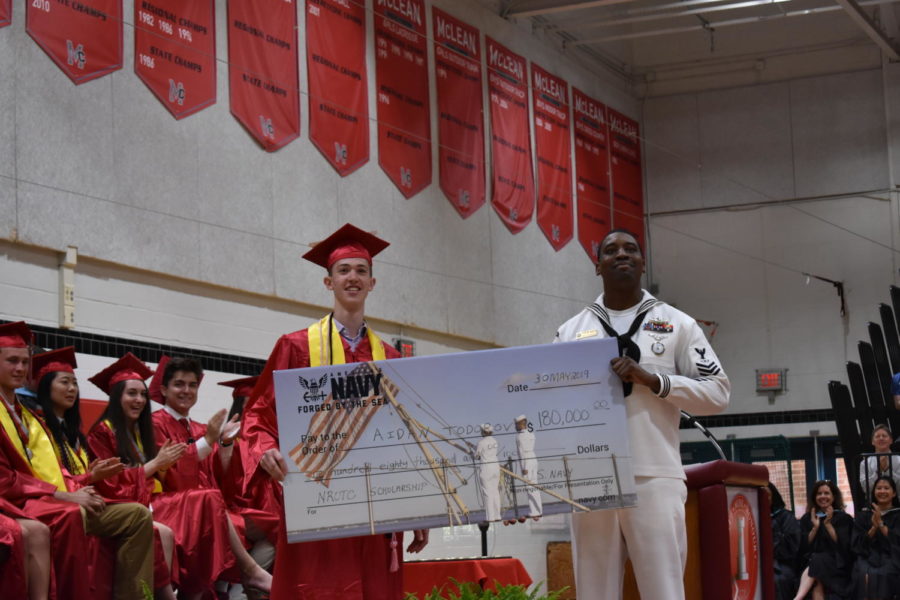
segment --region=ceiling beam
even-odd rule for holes
[[[635,16],[628,16],[621,18],[614,18],[606,20],[584,22],[567,26],[562,24],[552,30],[561,31],[571,32],[604,27],[608,27],[634,23],[649,22],[685,16],[699,15],[717,12],[768,5],[791,1],[789,0],[747,0],[739,2],[683,10],[676,12],[671,11]]]
[[[836,0],[837,3],[867,36],[880,47],[882,51],[890,60],[895,61],[900,60],[900,47],[884,33],[884,32],[862,8],[860,4],[855,0]]]
[[[836,11],[842,8],[837,5],[830,5],[810,9],[798,10],[761,16],[739,18],[715,22],[711,22],[706,25],[697,25],[640,31],[629,33],[574,40],[568,43],[569,46],[576,46],[600,44],[615,41],[643,38],[714,29],[793,17],[797,17]],[[900,0],[863,0],[858,6],[891,5]]]
[[[503,12],[502,16],[509,18],[515,17],[520,18],[563,13],[618,4],[633,1],[631,0],[591,0],[579,2],[561,2],[558,0],[551,0],[543,2],[526,4],[520,8],[517,6],[523,3],[513,3]]]

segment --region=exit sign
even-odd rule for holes
[[[415,342],[411,340],[400,338],[394,338],[394,348],[399,351],[401,355],[401,357],[406,358],[415,356]]]
[[[778,392],[785,391],[786,387],[785,377],[787,369],[756,369],[756,384],[757,392]]]

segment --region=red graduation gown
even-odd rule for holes
[[[20,527],[15,519],[28,517],[13,505],[0,497],[0,546],[5,546],[8,551],[7,559],[0,563],[0,598],[27,598],[27,584],[24,560],[24,544]]]
[[[115,548],[114,540],[106,540],[85,534],[80,506],[74,503],[54,499],[53,495],[57,490],[55,486],[34,476],[28,463],[21,456],[3,428],[0,428],[0,494],[29,518],[41,521],[50,528],[51,534],[52,563],[58,600],[104,599],[111,598]],[[77,490],[81,486],[64,471],[67,486],[70,491]],[[0,410],[7,410],[1,405]]]
[[[144,479],[148,483],[143,486],[124,484],[119,493],[147,504],[152,504],[154,520],[170,527],[173,531],[176,544],[173,560],[172,579],[179,589],[191,593],[205,590],[235,563],[228,545],[228,535],[225,508],[221,495],[217,490],[209,489],[170,491],[164,487],[165,492],[151,496],[153,481]],[[104,423],[100,423],[89,433],[88,442],[91,449],[99,458],[119,456],[118,446],[114,432]],[[186,452],[179,463],[188,457]],[[155,572],[156,584],[160,581]],[[144,467],[135,467],[142,472]],[[196,463],[196,449],[193,456]]]
[[[390,536],[377,535],[288,544],[282,528],[276,552],[271,599],[276,600],[398,600],[403,597],[402,584],[402,567],[395,573],[390,572],[392,550]],[[310,366],[308,336],[305,329],[281,337],[277,342],[244,412],[242,436],[247,443],[248,451],[244,467],[248,475],[244,487],[251,488],[271,478],[258,464],[265,450],[278,447],[278,433],[272,372],[276,370],[306,367]],[[342,339],[347,364],[372,360],[372,353],[367,336],[363,336],[354,353],[348,343]],[[383,342],[386,358],[398,358],[400,353]],[[397,552],[402,554],[402,536],[398,534]],[[279,492],[279,501],[283,504],[283,498]]]

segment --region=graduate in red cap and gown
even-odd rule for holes
[[[274,546],[277,542],[281,519],[281,506],[278,499],[280,491],[278,483],[269,478],[258,480],[258,484],[248,487],[244,485],[245,479],[253,474],[245,469],[243,465],[253,463],[250,448],[246,442],[238,438],[235,444],[235,450],[231,458],[229,475],[221,479],[219,483],[230,511],[241,514],[265,537],[271,545],[268,549],[257,543],[251,553],[260,564],[268,568],[274,555]],[[218,384],[232,389],[233,404],[229,412],[229,419],[243,415],[243,409],[259,377],[253,376],[222,382]]]
[[[94,553],[99,536],[113,540],[116,547],[113,592],[114,598],[131,599],[141,597],[145,588],[153,584],[153,536],[152,519],[147,508],[135,503],[109,504],[93,487],[73,478],[59,463],[48,433],[38,418],[18,402],[14,391],[24,383],[30,361],[29,346],[31,331],[21,322],[0,326],[0,487],[4,498],[27,515],[48,525],[51,530],[57,597],[78,599],[103,597],[113,574],[109,561],[87,561]]]
[[[284,335],[277,341],[245,411],[242,437],[248,442],[251,457],[245,467],[250,476],[245,483],[249,488],[266,479],[282,481],[287,473],[287,465],[279,450],[274,388],[272,373],[276,370],[397,358],[399,353],[379,338],[364,322],[365,297],[374,289],[376,281],[372,273],[372,258],[390,244],[351,225],[347,224],[305,254],[304,258],[326,269],[324,285],[334,296],[334,311],[305,329]],[[367,536],[288,544],[282,527],[276,552],[272,600],[316,599],[371,600],[398,600],[403,597],[402,582],[402,534]],[[427,529],[417,532],[407,551],[418,552],[427,544]]]
[[[130,465],[143,465],[147,476],[153,476],[146,499],[152,504],[154,518],[172,529],[176,544],[174,579],[177,583],[181,597],[199,597],[210,590],[213,583],[235,564],[235,547],[254,565],[249,558],[229,518],[221,492],[214,487],[190,487],[185,484],[184,475],[172,475],[181,463],[190,459],[191,443],[157,434],[151,415],[148,390],[143,381],[153,373],[138,359],[130,353],[89,380],[110,395],[110,404],[88,435],[88,444],[97,456],[117,456]],[[251,589],[264,589],[271,577],[266,572],[258,573],[241,562],[245,581]]]

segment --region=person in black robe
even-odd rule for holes
[[[898,502],[896,484],[890,476],[880,476],[875,480],[871,500],[871,508],[860,510],[856,517],[852,548],[857,557],[854,569],[854,578],[855,598],[859,600],[895,600],[900,592],[900,549],[896,544],[896,535],[900,526],[900,502]]]
[[[798,558],[801,545],[802,533],[799,523],[791,510],[787,509],[784,500],[776,487],[770,482],[768,486],[771,499],[771,517],[773,533],[773,562],[775,581],[776,600],[792,600],[798,588],[799,580]]]
[[[799,520],[803,535],[801,539],[801,559],[806,566],[802,572],[800,586],[794,600],[802,600],[812,591],[812,600],[849,600],[852,596],[852,572],[854,556],[851,549],[854,520],[845,511],[840,490],[831,481],[819,480],[813,486],[809,495],[806,514]]]

